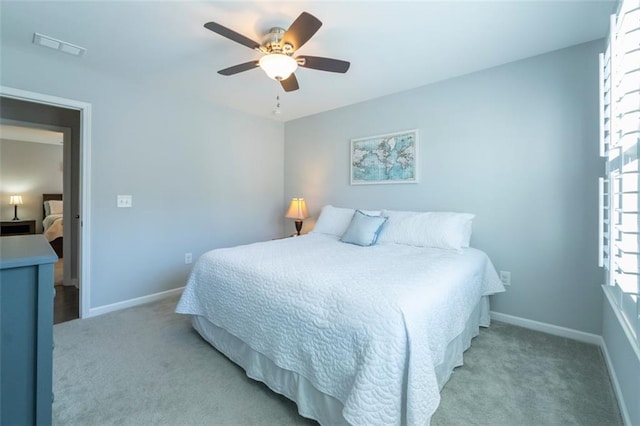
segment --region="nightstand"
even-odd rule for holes
[[[297,237],[296,233],[291,235],[284,236],[282,237],[278,237],[272,238],[272,240],[276,240],[290,238]]]
[[[14,221],[0,221],[0,236],[21,235],[35,234],[35,220],[18,220]]]

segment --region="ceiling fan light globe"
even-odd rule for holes
[[[298,65],[295,59],[287,55],[274,53],[263,56],[259,61],[259,65],[270,78],[278,81],[285,80],[297,69]]]

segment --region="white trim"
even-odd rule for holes
[[[156,301],[181,293],[185,286],[174,289],[165,291],[144,296],[115,303],[94,308],[90,308],[89,317],[92,317],[116,311],[137,306]]]
[[[597,345],[601,345],[602,337],[598,335],[584,332],[551,324],[536,321],[501,313],[490,311],[491,319],[526,328],[542,332],[549,334],[567,338],[583,342]]]
[[[91,133],[92,113],[91,106],[89,103],[87,107],[81,110],[81,122],[82,136],[80,169],[79,173],[81,177],[80,204],[81,214],[81,238],[79,250],[82,260],[79,264],[81,281],[81,288],[85,290],[81,293],[80,308],[80,317],[82,318],[90,316],[90,276],[91,258],[90,254],[91,210],[91,152]]]
[[[613,387],[614,392],[617,400],[619,409],[622,417],[624,425],[632,426],[628,411],[626,406],[623,393],[617,378],[617,376],[604,339],[600,335],[600,345],[605,361]]]
[[[82,133],[80,147],[80,201],[80,215],[82,223],[81,239],[79,250],[79,271],[80,287],[79,313],[81,318],[89,316],[90,308],[90,258],[90,234],[91,228],[90,224],[91,168],[91,107],[90,103],[22,90],[0,85],[0,95],[9,98],[70,109],[80,110],[80,124]]]

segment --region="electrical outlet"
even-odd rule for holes
[[[184,258],[185,265],[186,264],[191,264],[192,262],[192,253],[185,253]]]
[[[511,272],[509,271],[500,271],[499,275],[500,277],[501,282],[506,286],[510,286],[511,284]]]

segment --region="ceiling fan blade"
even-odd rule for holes
[[[322,26],[322,22],[312,15],[304,11],[291,25],[282,37],[282,44],[288,43],[293,47],[293,51],[296,51],[310,39],[318,30]]]
[[[280,82],[285,92],[289,92],[294,91],[299,89],[299,86],[295,74],[290,74],[292,75],[285,80],[281,80]]]
[[[302,67],[338,73],[346,73],[350,66],[350,62],[329,58],[310,56],[300,56],[295,59],[298,60],[302,59],[298,64]]]
[[[229,39],[238,43],[246,46],[252,49],[260,49],[260,44],[236,32],[217,23],[213,22],[209,22],[204,25],[204,27],[212,31]]]
[[[241,72],[256,68],[258,67],[258,61],[252,61],[243,63],[218,71],[219,74],[227,76],[233,75]]]

